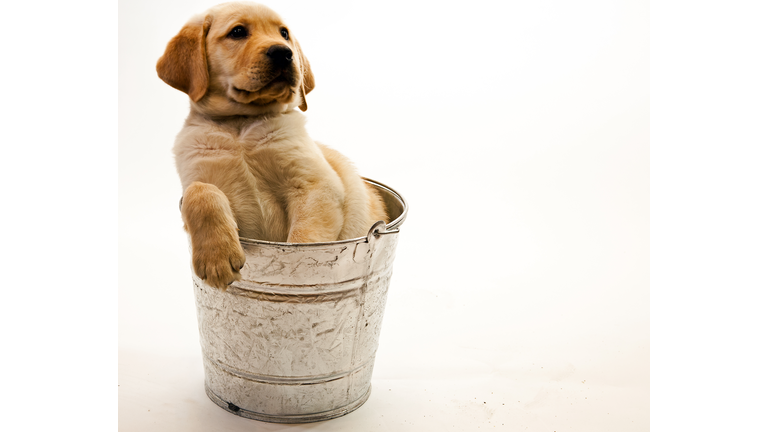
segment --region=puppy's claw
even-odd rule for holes
[[[228,287],[236,281],[241,280],[241,275],[237,272],[233,272],[227,277],[219,276],[221,277],[210,277],[203,279],[205,283],[209,285],[222,291],[226,291]]]

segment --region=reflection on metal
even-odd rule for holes
[[[294,244],[240,239],[246,254],[246,264],[241,270],[242,280],[233,283],[225,293],[210,287],[193,274],[194,287],[205,374],[206,393],[213,402],[236,415],[269,422],[298,423],[325,420],[347,414],[362,405],[371,393],[370,383],[400,226],[406,217],[407,204],[397,192],[379,183],[365,179],[379,190],[387,206],[391,223],[376,222],[366,237],[328,243]]]

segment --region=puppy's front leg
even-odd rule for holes
[[[343,222],[343,195],[333,188],[313,187],[315,188],[302,188],[296,189],[291,200],[289,200],[288,211],[290,226],[287,242],[292,243],[306,243],[336,241],[341,231]]]
[[[224,291],[230,283],[241,278],[239,271],[245,263],[245,254],[239,242],[237,226],[229,201],[224,193],[215,186],[207,183],[193,182],[184,192],[182,204],[182,215],[185,227],[191,238],[193,267],[196,274],[208,284]]]

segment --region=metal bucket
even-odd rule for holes
[[[257,420],[282,423],[301,423],[325,420],[344,415],[361,406],[371,394],[370,383],[400,226],[406,217],[407,204],[399,194],[385,185],[365,179],[379,191],[385,203],[391,223],[375,223],[366,237],[335,242],[300,244],[268,242],[241,238],[247,262],[241,271],[242,280],[235,282],[224,292],[207,285],[193,273],[194,287],[205,374],[205,391],[213,402],[233,414]]]

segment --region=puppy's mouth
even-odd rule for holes
[[[282,85],[291,86],[290,80],[286,71],[280,71],[276,76],[263,87],[263,89],[271,89]]]
[[[291,86],[291,80],[287,73],[281,72],[265,84],[257,88],[253,88],[247,89],[231,85],[231,89],[230,96],[239,103],[255,103],[261,105],[267,101],[263,99],[273,99],[285,93]]]
[[[256,93],[256,91],[250,91],[238,88],[239,87],[233,86],[232,87],[236,95],[241,97],[244,98],[249,98],[253,97]]]

